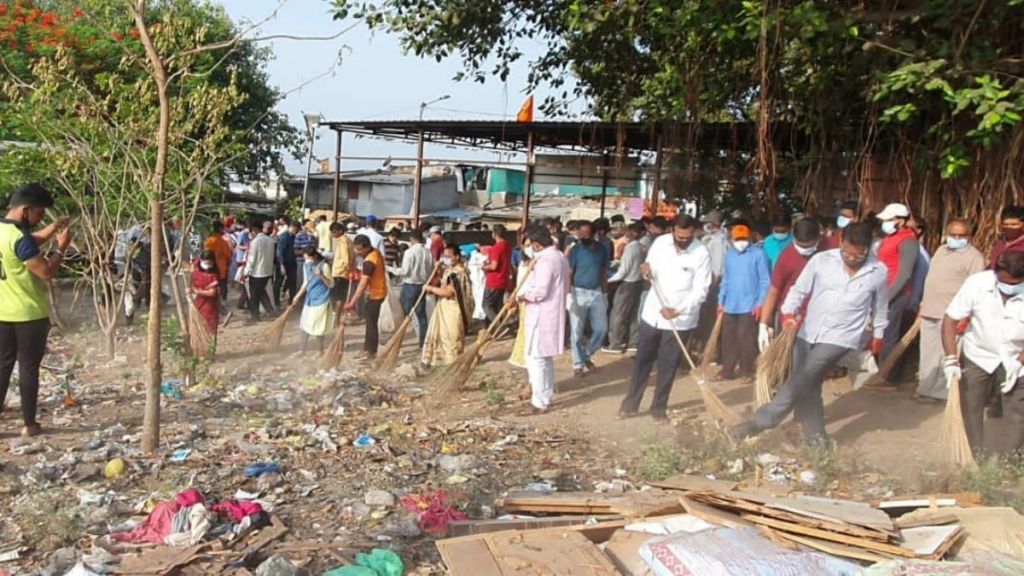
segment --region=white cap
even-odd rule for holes
[[[443,232],[441,226],[435,225],[436,226],[432,226],[429,230],[430,233],[439,233]]]
[[[883,211],[876,215],[876,219],[883,221],[891,220],[897,218],[909,218],[910,214],[908,207],[900,203],[891,203],[886,206]]]

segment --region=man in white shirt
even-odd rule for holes
[[[680,331],[683,338],[697,326],[701,306],[706,298],[711,281],[710,258],[706,247],[695,239],[697,222],[693,217],[684,214],[676,217],[671,233],[659,237],[652,243],[645,262],[641,267],[641,273],[651,281],[652,289],[645,302],[641,314],[637,354],[629,390],[620,407],[619,418],[631,417],[637,413],[650,374],[656,362],[658,367],[657,382],[650,412],[654,418],[665,421],[668,401],[681,357],[681,351],[672,331]]]
[[[827,441],[822,394],[822,385],[827,374],[849,351],[864,349],[866,330],[870,318],[873,336],[870,345],[871,353],[877,356],[881,352],[883,335],[888,325],[888,308],[887,267],[869,254],[874,230],[869,222],[849,225],[844,232],[841,248],[820,253],[811,258],[790,290],[780,310],[782,326],[800,325],[791,360],[791,373],[771,402],[757,410],[753,419],[729,430],[729,435],[737,441],[779,425],[792,412],[801,424],[806,439],[811,442]],[[802,319],[798,318],[806,302],[806,310]]]
[[[418,328],[419,346],[423,347],[426,335],[427,325],[426,302],[420,296],[424,284],[428,282],[433,274],[435,264],[429,250],[423,245],[423,237],[419,230],[414,230],[410,236],[409,248],[405,250],[400,267],[388,267],[387,271],[401,279],[402,285],[400,296],[401,306],[405,315],[413,313],[414,304]]]
[[[984,449],[984,408],[993,395],[1001,395],[1005,412],[1001,440],[1003,451],[1009,454],[1019,453],[1024,447],[1024,385],[1021,381],[1024,374],[1024,253],[1007,251],[1000,255],[996,262],[995,269],[977,273],[967,278],[947,309],[942,324],[942,343],[945,355],[943,365],[948,387],[955,379],[959,381],[962,415],[971,449],[976,455]],[[962,354],[957,355],[956,332],[957,323],[970,320],[962,339]]]
[[[253,220],[250,226],[252,232],[255,236],[250,244],[243,272],[244,278],[248,280],[249,296],[248,302],[250,315],[253,321],[258,321],[260,317],[260,304],[268,312],[273,312],[274,308],[267,290],[268,285],[274,273],[274,264],[275,252],[273,240],[269,236],[272,229],[272,223]]]
[[[642,246],[639,240],[644,234],[644,224],[636,222],[629,225],[626,230],[626,243],[614,275],[607,281],[611,284],[618,283],[610,315],[609,346],[603,350],[610,353],[623,353],[628,348],[636,349],[639,336],[638,312],[644,284],[640,269],[643,259]]]
[[[384,238],[376,229],[378,221],[375,215],[370,215],[365,218],[365,226],[357,230],[356,235],[365,235],[370,241],[371,247],[381,253],[382,256],[385,253]]]

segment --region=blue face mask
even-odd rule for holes
[[[965,249],[968,245],[968,239],[964,238],[957,238],[949,237],[946,239],[946,243],[949,249],[956,251]]]
[[[887,235],[891,235],[896,232],[897,228],[896,227],[896,223],[893,221],[884,221],[881,225],[881,229],[883,233]]]
[[[773,237],[778,241],[783,241],[787,240],[789,236],[789,232],[781,233],[777,232],[773,232]]]
[[[836,222],[838,229],[845,229],[848,225],[852,223],[852,219],[844,216],[838,216]]]
[[[1008,284],[1001,282],[997,282],[997,287],[1001,293],[1009,297],[1018,296],[1016,295],[1024,294],[1024,282],[1017,284]]]

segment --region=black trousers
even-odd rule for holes
[[[19,389],[23,421],[26,426],[36,424],[39,384],[39,374],[41,363],[46,351],[47,340],[50,324],[48,318],[24,322],[0,322],[0,411],[2,411],[15,364],[19,366]]]
[[[249,277],[249,297],[248,302],[250,315],[255,320],[259,320],[261,303],[268,312],[275,309],[268,294],[267,287],[273,277],[262,277],[264,278]]]
[[[657,365],[657,381],[651,406],[650,413],[657,417],[665,416],[670,395],[681,358],[681,350],[671,330],[660,330],[640,320],[637,354],[635,358],[634,369],[627,395],[621,403],[620,411],[627,413],[634,413],[638,411],[650,375],[655,365]],[[679,330],[680,337],[685,339],[688,333]]]
[[[378,323],[381,310],[384,299],[377,300],[367,299],[365,309],[365,318],[366,322],[364,346],[364,352],[371,358],[376,357],[379,345],[379,330]]]
[[[723,375],[731,376],[735,374],[738,367],[740,374],[753,374],[758,353],[757,344],[758,329],[756,320],[752,314],[724,314],[721,335],[720,356]]]
[[[285,287],[288,293],[289,301],[295,298],[298,293],[299,286],[298,277],[298,263],[294,262],[284,264],[285,278]]]
[[[504,299],[505,291],[485,288],[482,304],[488,323],[492,322],[504,305]]]

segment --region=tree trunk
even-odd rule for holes
[[[170,124],[170,108],[167,91],[168,80],[165,64],[156,51],[145,22],[146,0],[138,0],[132,9],[136,26],[147,55],[156,86],[159,103],[159,125],[157,135],[157,150],[150,201],[151,269],[151,284],[150,307],[147,330],[148,338],[147,362],[149,367],[149,382],[147,388],[142,441],[143,453],[153,454],[159,446],[160,414],[160,390],[162,382],[161,343],[161,295],[163,244],[163,187],[167,161],[169,128]]]

